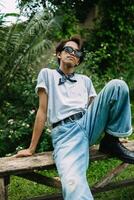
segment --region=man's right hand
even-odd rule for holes
[[[15,156],[16,158],[23,157],[31,156],[35,153],[33,152],[28,148],[29,149],[26,149],[18,151],[16,155]]]

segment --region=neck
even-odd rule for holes
[[[60,65],[60,67],[59,67],[62,71],[64,74],[69,74],[74,73],[74,67],[65,65],[64,66]]]

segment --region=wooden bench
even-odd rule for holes
[[[8,200],[8,186],[10,182],[10,176],[13,175],[25,178],[26,179],[45,185],[56,188],[61,188],[61,184],[59,178],[55,177],[52,177],[54,178],[44,176],[38,173],[38,171],[43,170],[48,170],[54,168],[55,166],[52,156],[52,152],[46,152],[44,153],[39,153],[34,155],[30,157],[17,158],[13,157],[6,157],[0,158],[0,200]],[[121,187],[134,185],[134,177],[117,182],[111,182],[112,178],[119,174],[122,171],[127,168],[129,164],[121,162],[121,164],[120,164],[112,170],[110,172],[91,188],[92,192],[92,193],[96,193],[104,191],[106,191],[114,189]],[[101,153],[98,151],[98,147],[97,145],[90,148],[91,161],[107,159],[110,156]],[[63,199],[61,193],[59,194],[51,195],[47,196],[37,197],[32,198],[31,200],[58,200]],[[134,150],[134,139],[133,141],[129,141],[123,144],[131,150]]]

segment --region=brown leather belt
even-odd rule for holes
[[[84,114],[84,112],[80,112],[78,113],[77,113],[66,118],[62,120],[52,124],[52,128],[56,128],[54,127],[61,125],[63,123],[73,122],[71,121],[73,120],[77,120],[81,118],[82,118],[82,117]]]

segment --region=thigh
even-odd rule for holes
[[[65,177],[68,175],[69,177],[69,174],[73,176],[73,174],[80,176],[83,174],[86,174],[86,170],[88,166],[89,160],[89,145],[87,137],[85,137],[85,135],[78,124],[75,122],[71,123],[65,124],[62,126],[56,128],[52,133],[52,140],[54,148],[54,157],[59,175],[61,177]]]
[[[102,134],[105,128],[105,126],[107,122],[107,117],[108,117],[107,113],[103,112],[102,111],[99,105],[99,101],[97,96],[93,104],[89,106],[89,107],[86,112],[84,116],[77,122],[81,128],[85,133],[85,135],[87,138],[89,142],[89,146],[95,144]],[[106,110],[106,108],[103,109]]]

